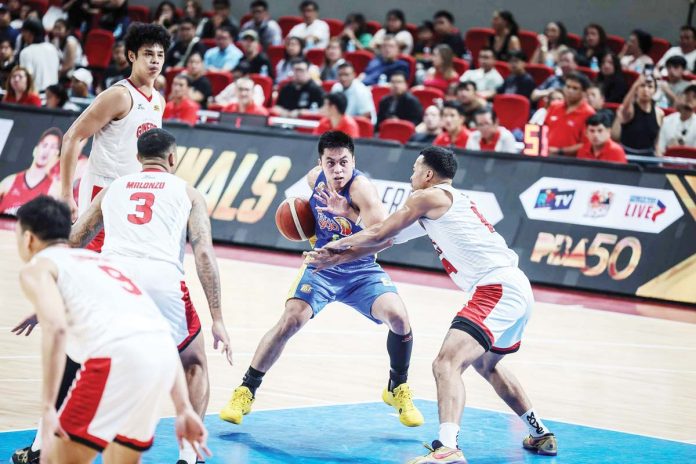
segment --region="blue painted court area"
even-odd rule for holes
[[[254,412],[246,417],[242,426],[229,425],[210,414],[205,420],[210,433],[209,446],[215,455],[206,462],[210,464],[284,463],[328,464],[359,463],[363,464],[400,463],[425,451],[421,442],[436,439],[438,427],[436,403],[431,401],[416,400],[426,419],[426,425],[411,429],[402,426],[389,407],[381,403],[370,403]],[[633,463],[696,463],[696,446],[676,442],[545,420],[559,438],[559,455],[553,458],[534,455],[521,448],[521,440],[527,430],[516,416],[472,408],[466,410],[459,441],[470,464],[538,463],[543,464],[578,463]],[[143,464],[174,464],[178,455],[173,437],[173,419],[165,419],[159,425],[153,449],[144,456]],[[15,448],[29,443],[33,438],[33,430],[0,433],[0,462],[4,462]]]

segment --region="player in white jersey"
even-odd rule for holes
[[[412,459],[412,464],[467,462],[457,444],[458,433],[465,402],[465,389],[461,377],[465,369],[472,365],[493,387],[497,393],[528,426],[530,435],[524,439],[523,446],[540,454],[557,455],[557,439],[542,422],[515,376],[498,363],[503,357],[519,349],[522,335],[533,306],[533,295],[529,281],[518,267],[518,257],[480,213],[469,198],[451,186],[457,167],[456,159],[450,150],[439,147],[428,147],[422,151],[415,163],[411,182],[414,191],[403,207],[384,220],[356,234],[328,244],[322,249],[307,253],[307,261],[319,269],[328,268],[373,252],[376,247],[385,247],[428,234],[445,269],[454,282],[465,292],[473,292],[471,298],[455,317],[432,368],[437,385],[440,426],[439,439],[434,441],[428,455]]]
[[[220,280],[213,247],[206,202],[201,194],[183,180],[171,173],[176,165],[176,140],[167,130],[155,128],[143,133],[137,143],[138,157],[142,171],[121,177],[96,196],[90,207],[75,223],[70,238],[72,246],[85,246],[102,227],[106,231],[103,255],[118,261],[144,290],[151,296],[169,323],[173,338],[178,347],[188,382],[191,403],[202,418],[207,408],[209,396],[209,384],[204,342],[200,322],[192,303],[184,279],[183,263],[187,231],[190,238],[199,278],[207,298],[213,323],[212,330],[215,350],[220,345],[232,365],[232,353],[222,316]],[[180,451],[179,464],[195,464],[196,456],[192,448]]]
[[[161,72],[165,56],[171,41],[170,35],[161,25],[134,23],[129,28],[124,39],[128,60],[133,65],[130,77],[118,82],[99,94],[95,100],[75,121],[65,135],[60,156],[61,197],[71,208],[73,221],[86,210],[96,194],[117,178],[141,170],[137,157],[137,138],[148,129],[162,126],[162,117],[166,101],[154,88],[154,83]],[[80,182],[78,205],[72,196],[75,169],[78,157],[88,140],[94,135],[87,168]],[[91,248],[99,251],[103,236],[99,236]]]
[[[26,264],[20,271],[20,282],[24,292],[36,311],[42,327],[42,352],[43,378],[42,401],[43,446],[41,462],[64,463],[91,463],[101,451],[105,463],[140,463],[140,454],[151,447],[163,400],[171,395],[176,409],[176,436],[179,441],[186,440],[199,446],[206,453],[206,429],[189,402],[183,372],[165,322],[154,303],[114,262],[90,251],[70,249],[67,244],[71,226],[70,210],[63,202],[42,195],[18,209],[16,233],[19,255]],[[55,402],[67,354],[82,365],[80,372],[60,410],[56,410]]]

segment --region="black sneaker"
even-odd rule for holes
[[[40,450],[36,451],[32,451],[30,446],[25,448],[17,450],[13,453],[11,460],[12,464],[38,464],[40,459]]]

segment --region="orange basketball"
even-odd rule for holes
[[[315,220],[310,205],[309,201],[303,199],[290,197],[284,200],[279,206],[275,215],[275,219],[277,227],[281,234],[287,239],[291,241],[304,241],[315,235]]]

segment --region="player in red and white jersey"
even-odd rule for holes
[[[518,267],[518,257],[480,213],[469,198],[451,186],[457,167],[456,159],[450,150],[439,147],[428,147],[422,151],[415,163],[411,181],[414,192],[400,209],[384,220],[356,234],[328,244],[322,249],[307,253],[307,261],[319,269],[331,267],[375,251],[375,247],[384,247],[426,234],[430,237],[445,269],[456,284],[464,291],[473,293],[467,303],[456,315],[433,366],[437,386],[440,423],[439,439],[434,441],[428,455],[413,459],[410,464],[467,462],[457,444],[458,433],[465,402],[465,389],[461,377],[465,369],[472,365],[493,387],[497,393],[528,426],[530,435],[524,439],[523,446],[540,454],[557,455],[557,439],[542,422],[515,376],[498,363],[503,357],[519,349],[523,332],[531,313],[534,301],[529,280]]]
[[[159,420],[159,410],[165,397],[172,395],[176,411],[176,437],[199,445],[205,452],[206,430],[189,402],[183,372],[165,322],[154,303],[115,263],[91,251],[70,249],[67,244],[71,221],[69,208],[63,203],[47,196],[40,196],[18,209],[16,233],[20,257],[27,263],[20,271],[21,286],[36,311],[42,327],[43,377],[42,406],[42,462],[67,463],[91,463],[99,452],[104,452],[104,463],[140,463],[140,454],[152,446],[155,428]],[[83,366],[60,409],[56,410],[55,403],[67,354]]]
[[[134,23],[129,28],[124,39],[128,60],[133,65],[130,77],[116,83],[97,96],[95,100],[75,121],[65,135],[61,155],[61,197],[70,207],[74,221],[77,217],[79,208],[71,194],[77,160],[88,139],[94,135],[88,166],[80,184],[80,191],[78,200],[80,213],[85,211],[96,194],[117,178],[141,170],[137,158],[137,138],[148,129],[161,127],[165,101],[154,88],[154,83],[161,72],[165,54],[170,45],[171,39],[169,34],[161,25]],[[92,247],[98,250],[100,244],[98,240]]]
[[[75,223],[70,239],[73,246],[85,246],[102,227],[106,233],[102,255],[118,261],[144,290],[151,296],[169,324],[171,333],[178,347],[188,382],[191,403],[202,418],[205,413],[209,397],[209,384],[204,342],[199,319],[191,301],[184,279],[183,262],[187,231],[190,239],[200,280],[207,298],[213,323],[212,330],[215,350],[220,342],[228,360],[232,365],[232,353],[222,316],[220,280],[212,244],[210,224],[205,201],[202,195],[184,181],[171,173],[176,165],[176,145],[174,136],[162,129],[152,129],[142,134],[137,144],[138,158],[142,164],[142,172],[121,177],[96,196],[90,207]],[[195,464],[196,455],[192,447],[180,451],[179,463]]]

